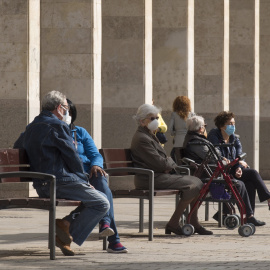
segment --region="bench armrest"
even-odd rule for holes
[[[55,176],[50,174],[41,173],[35,172],[27,172],[20,171],[16,172],[6,172],[0,173],[0,179],[3,178],[21,177],[24,178],[36,178],[44,180],[51,181],[55,180]]]
[[[50,181],[50,207],[55,207],[56,201],[56,178],[54,175],[42,173],[34,172],[27,172],[20,171],[16,172],[8,172],[0,173],[0,179],[3,178],[21,177],[26,178],[36,178],[48,181]]]
[[[177,166],[176,168],[175,166],[175,170],[177,174],[182,174],[183,173],[187,175],[190,175],[190,169],[186,167],[181,166]]]

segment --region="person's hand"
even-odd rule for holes
[[[239,160],[239,164],[243,166],[245,168],[249,167],[247,163],[245,161],[241,160],[240,162]]]
[[[242,175],[242,170],[239,166],[236,170],[235,175],[236,178],[240,178]]]
[[[98,166],[94,165],[95,166],[91,166],[93,167],[91,168],[89,177],[91,178],[93,174],[94,175],[97,177],[98,172],[103,176],[107,175],[106,174],[106,173],[103,169]]]
[[[230,162],[230,160],[224,157],[223,156],[223,160],[227,163],[225,164],[229,164]]]

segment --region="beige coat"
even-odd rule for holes
[[[146,127],[139,126],[133,137],[131,145],[131,150],[133,162],[135,167],[150,169],[154,171],[155,184],[154,185],[155,189],[178,189],[183,192],[182,198],[187,200],[196,196],[197,196],[203,184],[198,178],[191,176],[185,176],[167,173],[164,171],[170,171],[178,165],[174,162],[171,158],[167,156],[165,151],[158,141],[155,135],[151,134]],[[135,176],[135,186],[139,189],[148,189],[149,185],[148,186],[147,176],[141,175]]]

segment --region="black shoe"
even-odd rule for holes
[[[207,230],[202,226],[199,228],[195,228],[195,232],[193,233],[197,233],[201,235],[211,235],[214,233],[211,231]]]
[[[219,211],[217,211],[212,218],[218,222],[219,220],[218,219]],[[223,214],[222,217],[222,225],[224,225],[224,221],[227,215],[225,214]]]
[[[256,226],[264,226],[266,223],[262,221],[258,220],[253,216],[248,218],[247,219],[247,223],[251,223],[255,225]]]
[[[171,234],[172,232],[178,235],[183,235],[181,227],[179,226],[176,228],[174,228],[167,224],[165,228],[165,234]]]

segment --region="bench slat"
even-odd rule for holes
[[[9,199],[0,199],[0,206],[30,206],[34,208],[36,207],[40,208],[44,207],[46,210],[50,204],[50,199],[48,198],[11,198]],[[56,206],[78,206],[82,203],[80,201],[70,200],[60,199],[56,199]]]
[[[113,193],[115,195],[130,195],[130,190],[114,190]]]
[[[26,205],[28,204],[28,200],[30,199],[26,198],[11,198],[10,201],[9,205]]]

